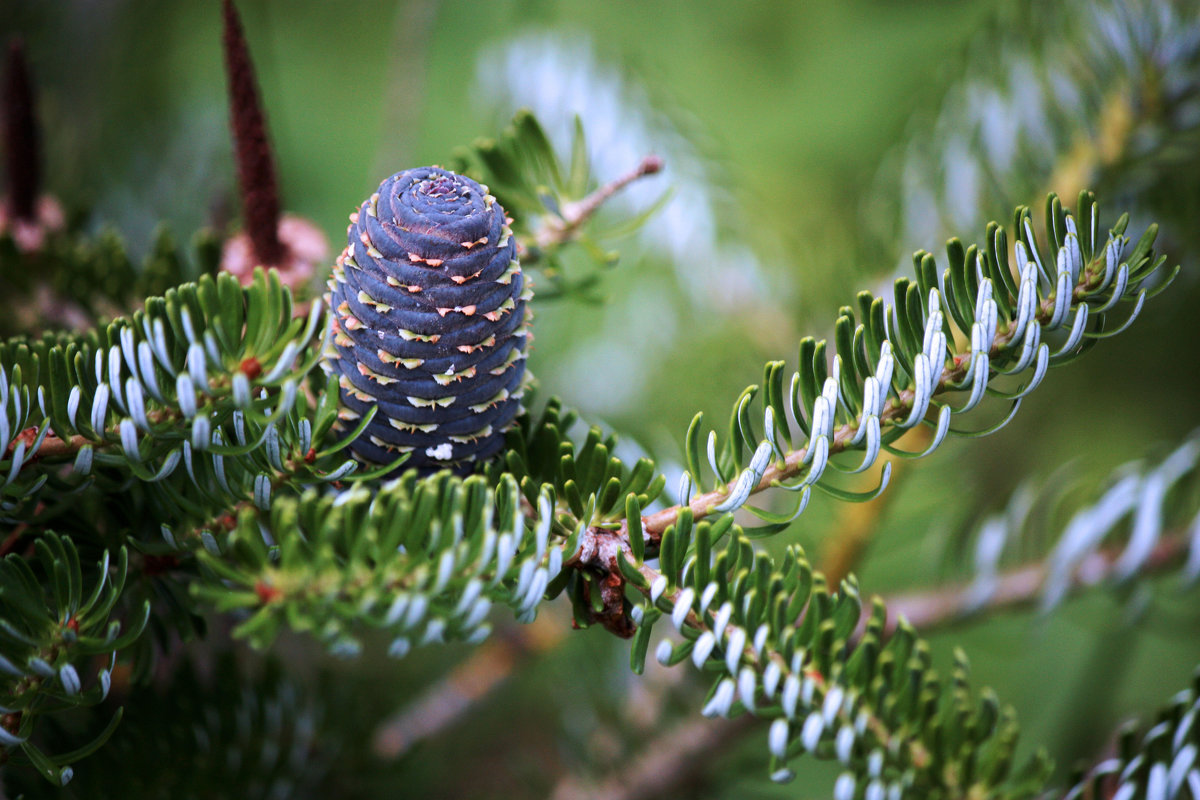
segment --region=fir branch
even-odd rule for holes
[[[1018,406],[1021,398],[1039,384],[1050,362],[1066,360],[1104,335],[1104,313],[1123,300],[1137,299],[1130,320],[1139,313],[1147,290],[1141,283],[1164,263],[1149,250],[1158,229],[1153,225],[1124,260],[1124,217],[1104,245],[1097,241],[1094,200],[1081,194],[1081,210],[1089,228],[1078,234],[1076,224],[1052,195],[1046,207],[1057,249],[1054,258],[1039,254],[1027,209],[1017,209],[1017,281],[1008,263],[1004,229],[990,225],[986,254],[952,240],[947,247],[951,267],[939,278],[932,256],[917,252],[918,282],[897,281],[896,305],[883,308],[882,301],[865,293],[859,298],[866,322],[854,327],[853,311],[844,308],[833,377],[825,377],[824,343],[802,345],[800,371],[793,376],[790,408],[782,391],[781,365],[767,365],[764,435],[747,464],[742,450],[752,442],[749,406],[759,387],[747,388],[735,407],[722,454],[715,451],[715,434],[709,434],[709,464],[719,482],[713,491],[691,494],[700,472],[698,415],[688,436],[689,466],[679,493],[689,501],[644,517],[640,526],[649,540],[656,540],[688,508],[694,519],[741,507],[751,495],[779,485],[805,494],[818,483],[831,457],[853,449],[867,453],[856,472],[867,468],[895,434],[923,422],[938,430],[926,454],[936,448],[950,429],[951,408],[943,397],[952,392],[971,391],[960,413],[972,409],[992,388],[987,384],[998,375],[1018,373],[1034,366],[1034,376],[1009,398]],[[1069,336],[1054,354],[1041,338],[1074,317]],[[784,446],[793,436],[788,411],[808,441],[793,450]],[[952,323],[969,345],[959,349],[948,339]],[[872,366],[862,347],[867,341],[880,355]],[[928,410],[938,408],[937,422],[926,419]],[[802,482],[789,486],[787,482],[804,475]]]
[[[65,708],[99,705],[108,695],[117,658],[137,641],[150,615],[149,602],[130,610],[123,624],[119,619],[129,560],[124,547],[113,556],[106,550],[96,565],[93,583],[85,592],[83,563],[73,540],[45,531],[35,540],[36,560],[9,553],[0,562],[0,694],[4,698],[3,715],[0,719],[0,765],[12,758],[30,764],[54,785],[66,785],[74,774],[70,763],[89,754],[103,744],[121,719],[119,711],[91,743],[62,756],[49,756],[31,740],[37,721],[46,714]],[[30,562],[35,563],[48,586],[43,586]]]
[[[1200,798],[1200,770],[1197,766],[1197,755],[1200,751],[1200,669],[1194,673],[1190,686],[1179,692],[1154,717],[1155,723],[1147,727],[1139,738],[1136,725],[1125,725],[1120,732],[1115,753],[1092,766],[1085,775],[1079,775],[1069,790],[1062,794],[1063,800],[1098,800],[1105,798]]]
[[[394,631],[391,653],[399,658],[415,645],[455,639],[478,643],[491,631],[486,616],[494,601],[511,605],[523,621],[530,621],[552,575],[561,571],[562,551],[550,543],[550,495],[542,495],[537,526],[527,529],[516,482],[509,476],[493,488],[478,476],[464,480],[443,472],[420,481],[412,471],[372,493],[360,485],[332,497],[309,491],[300,498],[282,497],[267,509],[259,505],[244,507],[224,544],[200,552],[201,562],[211,570],[210,579],[193,587],[196,595],[219,610],[244,609],[252,613],[236,631],[260,646],[270,642],[285,621],[312,630],[336,652],[355,653],[360,647],[357,628],[362,621]],[[397,547],[404,547],[405,557],[397,557]],[[435,509],[452,516],[444,521]],[[262,537],[269,530],[271,545]]]
[[[1035,605],[1044,594],[1052,572],[1051,559],[1043,559],[962,584],[943,586],[927,591],[888,595],[882,601],[889,614],[881,632],[884,642],[896,632],[901,620],[922,634],[946,626],[966,623],[1008,609]],[[596,786],[586,790],[570,779],[561,783],[555,797],[574,797],[587,790],[611,798],[634,798],[658,795],[667,780],[667,788],[687,779],[734,739],[759,728],[749,713],[720,728],[705,728],[703,723],[685,724],[680,731],[670,730],[644,748],[644,764],[620,770]],[[1158,532],[1151,548],[1138,563],[1137,576],[1147,577],[1178,569],[1186,562],[1200,564],[1200,516],[1177,531]],[[1069,593],[1114,582],[1125,585],[1132,542],[1100,548],[1080,558],[1071,571]],[[863,636],[875,610],[864,609],[854,636]],[[651,569],[638,569],[651,587],[660,575]],[[1189,455],[1188,466],[1195,468],[1195,451],[1186,445],[1175,453]],[[696,624],[695,614],[689,614],[684,623],[690,626]],[[1129,464],[1115,470],[1116,474],[1127,473]],[[1182,470],[1175,468],[1170,474],[1180,478]],[[1105,531],[1092,529],[1091,533],[1099,538]],[[1196,579],[1185,571],[1184,581]],[[1009,532],[1005,537],[1011,541],[1016,532]],[[1101,770],[1104,776],[1111,776],[1112,770]],[[1163,461],[1170,466],[1172,456]],[[1082,508],[1076,517],[1088,512]]]
[[[697,771],[705,768],[716,754],[728,748],[731,742],[760,729],[755,715],[747,714],[729,720],[688,722],[667,731],[640,749],[645,755],[596,784],[584,786],[574,776],[561,782],[552,795],[559,800],[580,797],[601,797],[613,800],[635,800],[662,795],[693,779]],[[931,591],[887,596],[883,602],[890,614],[883,630],[885,638],[892,636],[901,619],[923,633],[1011,608],[1034,604],[1045,587],[1048,570],[1046,562],[1037,562],[1007,571],[997,577],[986,603],[981,605],[975,584],[942,587]],[[1160,539],[1147,559],[1141,573],[1148,575],[1178,568],[1196,541],[1190,536],[1177,532]],[[1123,549],[1114,547],[1094,553],[1080,564],[1073,582],[1073,589],[1086,589],[1112,580]],[[1116,771],[1105,766],[1090,777],[1109,780]],[[864,609],[857,632],[861,636],[873,612]],[[658,577],[652,573],[645,572],[648,581]]]
[[[182,662],[152,686],[131,686],[123,698],[128,720],[114,731],[99,757],[86,760],[73,770],[73,780],[65,790],[13,769],[6,777],[6,788],[28,798],[190,797],[285,797],[292,799],[328,797],[332,783],[329,774],[338,757],[346,758],[353,740],[348,727],[336,724],[346,705],[336,702],[342,690],[326,683],[319,693],[285,671],[278,659],[267,659],[265,665],[249,665],[227,650],[213,657],[195,648],[182,656]],[[41,738],[53,749],[69,748],[77,734],[67,726],[48,725]],[[104,709],[90,712],[91,727],[108,721]],[[135,764],[172,764],[170,769],[130,768]]]
[[[751,589],[761,595],[747,595],[749,581],[697,595],[696,584],[672,571],[658,573],[642,564],[637,581],[627,569],[624,573],[649,601],[640,608],[640,651],[644,654],[651,625],[667,614],[684,642],[660,641],[655,657],[666,666],[691,657],[697,667],[728,676],[717,678],[703,712],[707,716],[735,716],[743,710],[773,719],[769,736],[772,778],[790,780],[787,758],[805,751],[823,757],[836,756],[848,769],[839,780],[838,797],[878,784],[878,792],[890,786],[925,797],[951,797],[986,791],[1019,794],[1010,771],[1017,726],[1010,713],[1000,715],[997,701],[984,692],[982,701],[972,701],[966,691],[966,657],[959,654],[952,688],[943,688],[928,670],[927,656],[907,665],[925,700],[919,711],[901,699],[906,690],[882,664],[890,651],[897,667],[926,647],[906,621],[900,620],[889,639],[883,637],[886,615],[882,601],[875,601],[865,635],[855,641],[851,637],[861,614],[856,585],[845,582],[839,595],[826,595],[823,577],[808,570],[800,552],[789,549],[787,562],[778,568],[766,554],[751,551],[749,575],[776,575],[770,585],[759,579]],[[733,525],[724,556],[745,547],[743,534]],[[939,730],[933,719],[959,716],[954,732]],[[714,567],[714,588],[722,585],[720,558]],[[755,601],[751,610],[739,610],[738,596]],[[1045,765],[1030,768],[1042,775]],[[704,536],[702,521],[695,534]]]
[[[290,296],[275,274],[259,271],[253,284],[244,288],[229,274],[170,290],[164,298],[150,298],[144,310],[84,336],[53,336],[0,343],[0,503],[5,515],[14,519],[34,510],[39,492],[96,485],[107,492],[125,492],[132,476],[161,516],[152,527],[195,524],[246,500],[267,506],[274,490],[301,491],[305,485],[372,476],[370,470],[350,476],[358,467],[326,441],[337,413],[335,393],[314,407],[298,389],[316,363],[321,340],[315,336],[323,316],[316,305],[305,320],[292,318]],[[60,467],[73,456],[69,472]]]

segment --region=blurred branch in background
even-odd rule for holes
[[[506,626],[469,654],[443,678],[430,685],[415,699],[380,724],[373,735],[373,751],[381,759],[395,759],[401,757],[420,741],[439,735],[469,716],[475,703],[480,702],[514,673],[535,659],[558,646],[569,630],[560,614],[543,614],[528,625]]]
[[[1036,562],[989,577],[989,591],[981,601],[978,582],[889,597],[885,601],[893,615],[888,629],[893,630],[897,619],[906,618],[916,629],[924,631],[961,623],[973,618],[1017,607],[1034,605],[1043,599],[1052,577],[1052,570],[1043,562]],[[1096,587],[1120,577],[1120,557],[1126,552],[1123,548],[1109,548],[1093,552],[1080,559],[1062,596],[1081,590]],[[1185,531],[1175,531],[1163,536],[1151,549],[1139,568],[1139,574],[1146,577],[1178,569],[1196,543],[1196,538]]]
[[[640,411],[653,402],[658,383],[641,364],[667,361],[686,343],[702,337],[747,336],[757,343],[790,347],[797,337],[789,303],[796,293],[795,275],[766,263],[746,234],[754,222],[732,200],[729,175],[707,157],[647,87],[615,63],[605,61],[586,32],[525,27],[486,46],[478,57],[472,100],[495,120],[507,120],[517,108],[528,107],[544,124],[557,153],[571,153],[577,117],[587,131],[586,152],[601,185],[623,175],[647,153],[656,153],[669,167],[669,177],[636,182],[611,203],[612,213],[634,218],[656,207],[667,184],[672,192],[648,224],[622,244],[622,263],[639,263],[637,280],[608,281],[606,300],[585,326],[542,318],[542,326],[556,325],[559,344],[550,368],[538,373],[546,389],[589,415],[613,420],[645,417]],[[706,324],[697,328],[686,321],[701,314]],[[761,239],[770,232],[755,230]]]
[[[730,720],[693,720],[681,723],[667,730],[659,737],[641,747],[641,753],[634,759],[598,782],[588,782],[576,776],[569,776],[560,781],[551,794],[552,800],[645,800],[674,796],[686,786],[695,782],[698,775],[712,766],[711,757],[729,747],[732,742],[756,727],[756,719],[749,714]]]
[[[1084,185],[1124,203],[1139,197],[1141,214],[1162,219],[1172,202],[1178,211],[1193,206],[1196,189],[1186,165],[1196,163],[1200,130],[1200,42],[1195,23],[1195,4],[1186,0],[1081,0],[1052,6],[1025,2],[1003,10],[994,23],[977,35],[963,78],[948,92],[933,122],[917,121],[912,134],[881,171],[880,191],[873,193],[866,219],[872,225],[898,223],[882,237],[905,246],[941,239],[953,231],[982,224],[1000,209],[1049,189],[1071,198]],[[883,213],[879,205],[898,199],[897,214]]]

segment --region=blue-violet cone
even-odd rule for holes
[[[403,453],[411,454],[403,467],[468,469],[471,462],[491,458],[503,447],[503,432],[517,416],[526,379],[525,360],[528,332],[527,291],[506,213],[485,187],[468,178],[436,167],[421,167],[394,174],[350,218],[347,246],[334,267],[328,299],[333,313],[332,346],[323,365],[338,377],[341,401],[339,425],[350,430],[373,405],[379,410],[350,448],[363,462],[390,463]]]

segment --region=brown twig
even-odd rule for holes
[[[246,42],[242,25],[232,0],[223,0],[223,44],[228,81],[231,119],[246,228],[259,262],[270,267],[282,263],[286,253],[279,236],[280,207],[275,165],[262,108],[253,65]]]
[[[803,447],[786,454],[785,458],[769,465],[751,492],[757,493],[769,488],[774,484],[796,477],[808,466],[804,462],[808,447]],[[642,527],[649,544],[656,546],[665,530],[675,523],[684,506],[676,505],[642,517]],[[695,521],[714,513],[714,508],[731,492],[732,483],[710,492],[698,494],[686,505],[691,509]],[[889,399],[879,417],[881,426],[894,422],[907,414],[915,395],[915,390],[903,390],[894,398]],[[934,392],[934,396],[946,391],[948,384],[963,380],[966,370],[966,361],[956,358],[954,367],[945,368]],[[855,428],[848,424],[844,424],[836,429],[829,445],[829,457],[844,451],[855,434]],[[628,543],[628,523],[623,521],[620,528],[611,534],[616,539]],[[565,565],[576,566],[585,563],[586,550],[582,549]],[[994,349],[999,346],[1003,334],[999,334]]]
[[[599,188],[578,202],[564,204],[561,215],[556,219],[552,218],[534,237],[534,244],[539,248],[543,249],[564,244],[572,239],[583,225],[595,214],[602,205],[618,192],[639,178],[660,172],[664,165],[662,158],[655,155],[648,155],[642,159],[636,168]]]
[[[808,465],[804,463],[808,446],[787,453],[785,458],[768,466],[752,493],[760,492],[771,487],[774,483],[789,480],[801,474]],[[732,483],[710,492],[699,494],[690,500],[688,506],[697,520],[708,516],[725,498],[731,490]],[[904,390],[888,401],[879,417],[881,426],[896,422],[909,412],[915,396],[915,390]],[[660,536],[670,525],[674,524],[682,507],[675,506],[645,517],[643,524],[644,531],[652,536]],[[856,428],[847,423],[836,429],[829,445],[829,457],[845,451],[856,432]],[[948,384],[960,382],[965,375],[966,367],[964,362],[954,367],[945,368],[934,392],[935,396],[947,390]]]
[[[89,444],[98,449],[110,446],[121,446],[116,440],[90,440],[78,434],[63,439],[51,430],[46,435],[37,450],[26,453],[25,458],[30,461],[34,461],[49,457],[70,457],[76,455],[83,446]],[[36,426],[27,428],[18,433],[9,444],[3,455],[13,453],[19,442],[24,442],[27,448],[33,447],[40,432]],[[147,411],[147,419],[154,424],[177,419],[179,415],[175,410],[163,408]]]
[[[81,435],[75,435],[63,440],[53,433],[48,433],[37,450],[26,454],[25,458],[32,461],[48,457],[65,456],[73,456],[89,441]],[[39,430],[35,427],[25,429],[20,433],[9,443],[4,455],[6,456],[14,451],[19,442],[24,441],[27,447],[32,446],[36,440]]]
[[[7,57],[3,102],[6,161],[8,180],[7,204],[9,213],[16,219],[34,221],[37,216],[37,200],[41,181],[40,168],[39,135],[31,78],[22,40],[14,37],[10,42]]]

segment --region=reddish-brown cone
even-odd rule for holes
[[[279,237],[280,207],[274,160],[268,138],[255,75],[240,19],[232,0],[223,0],[223,41],[226,69],[229,85],[230,111],[246,231],[252,244],[257,262],[266,266],[279,266],[286,257],[285,247]]]
[[[62,209],[53,197],[39,195],[41,179],[40,140],[31,78],[22,40],[15,38],[10,41],[6,61],[2,100],[4,128],[3,133],[7,180],[7,190],[0,200],[0,233],[10,233],[20,251],[29,252],[40,250],[48,233],[62,229],[66,223]]]
[[[3,101],[4,111],[4,137],[7,173],[6,211],[12,218],[33,222],[37,217],[37,199],[40,181],[39,133],[37,124],[31,80],[22,42],[18,37],[10,40],[6,63]]]

